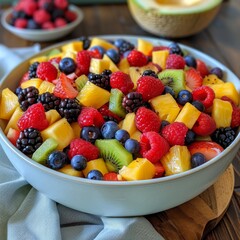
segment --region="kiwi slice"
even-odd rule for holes
[[[101,157],[105,160],[108,170],[111,171],[118,172],[123,166],[127,166],[133,159],[132,154],[127,151],[120,142],[115,139],[100,139],[96,140],[95,145],[99,148]]]
[[[61,51],[59,49],[55,48],[56,49],[52,49],[48,54],[49,57],[51,57],[61,53]]]
[[[52,151],[56,150],[58,143],[55,139],[51,138],[47,138],[38,149],[33,153],[32,158],[32,159],[41,164],[45,164],[47,159],[49,155]]]
[[[184,70],[180,69],[165,69],[158,74],[158,78],[162,81],[165,86],[169,86],[170,87],[174,90],[175,94],[175,96],[177,96],[178,92],[186,88],[185,85],[185,75]]]
[[[88,77],[87,76],[83,74],[84,75],[79,76],[75,81],[76,86],[78,91],[80,92],[85,85],[88,80]]]
[[[113,88],[112,90],[111,88],[109,103],[109,110],[116,114],[120,117],[124,117],[126,114],[126,112],[123,106],[122,107],[122,102],[124,95],[121,90],[117,89],[118,88]]]

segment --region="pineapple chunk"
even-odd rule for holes
[[[162,157],[161,162],[165,170],[165,173],[167,176],[183,172],[188,170],[191,169],[191,156],[189,151],[187,147],[186,146],[181,146],[177,145],[173,146],[172,146],[167,154]]]
[[[166,64],[167,58],[169,55],[169,51],[167,50],[160,50],[158,51],[153,51],[152,54],[152,62],[159,65],[162,69],[165,69],[166,68]]]
[[[38,63],[43,62],[49,61],[48,60],[48,56],[43,56],[45,55],[37,57],[31,59],[29,63],[30,65],[34,63],[35,62],[40,62]]]
[[[79,122],[74,122],[70,124],[72,125],[71,126],[74,132],[75,137],[78,138],[80,137],[81,129],[81,128],[78,123]]]
[[[40,132],[44,142],[47,138],[52,138],[58,142],[58,145],[57,149],[60,150],[64,149],[64,148],[70,144],[71,140],[73,140],[75,137],[74,133],[72,128],[65,118],[62,118],[51,125],[47,128]]]
[[[47,120],[49,124],[49,126],[56,122],[57,121],[61,119],[61,117],[59,113],[56,111],[58,110],[52,109],[50,110],[45,113],[46,115]]]
[[[123,121],[122,120],[122,124],[121,129],[123,129],[127,131],[130,135],[131,138],[132,136],[137,130],[137,128],[135,122],[135,113],[127,113]]]
[[[41,84],[42,84],[43,80],[39,78],[33,78],[29,80],[24,82],[21,84],[21,88],[24,89],[29,87],[32,86],[36,87],[38,90]]]
[[[203,85],[219,84],[221,84],[225,82],[220,79],[214,74],[210,74],[206,76],[205,76],[203,80]]]
[[[82,172],[82,171],[75,170],[71,165],[72,164],[68,164],[66,165],[57,171],[73,176],[78,177],[84,177],[83,173]]]
[[[191,129],[197,120],[201,113],[200,111],[191,104],[187,102],[183,107],[175,120],[175,122],[181,122],[185,124],[189,129]]]
[[[17,95],[8,88],[4,88],[1,95],[0,110],[0,118],[2,119],[9,120],[17,107],[19,106],[18,98]]]
[[[180,111],[180,107],[178,105],[176,101],[172,96],[171,94],[167,93],[168,94],[161,95],[151,99],[149,101],[151,105],[154,109],[156,113],[157,113],[161,120],[165,120],[171,123],[175,120],[177,116]]]
[[[93,39],[92,37],[90,48],[94,46],[100,46],[104,48],[106,50],[113,48],[116,49],[115,45],[114,45],[107,41],[106,40],[95,37]]]
[[[110,63],[108,60],[104,59],[100,59],[92,58],[90,64],[90,66],[89,71],[93,73],[100,74],[106,69],[109,69]]]
[[[119,71],[119,69],[113,61],[105,54],[104,53],[103,60],[107,60],[109,63],[109,70],[113,71],[111,72],[115,72]]]
[[[73,41],[73,42],[66,44],[62,46],[62,51],[65,52],[71,51],[73,52],[77,52],[83,50],[83,42],[81,41]]]
[[[76,60],[76,58],[77,52],[75,51],[68,50],[62,54],[62,58],[68,58],[66,57]]]
[[[86,168],[82,171],[84,176],[87,177],[88,173],[92,170],[99,170],[103,175],[107,173],[108,173],[108,171],[105,161],[104,162],[103,158],[99,158],[97,159],[91,160],[87,162],[87,164]]]
[[[46,81],[42,81],[42,82],[38,88],[39,92],[39,94],[42,94],[48,92],[53,93],[55,86],[53,83]]]
[[[128,166],[123,166],[122,169],[119,170],[119,174],[123,177],[122,178],[128,181],[141,180],[151,179],[154,177],[155,173],[155,167],[148,159],[144,158],[137,158],[137,159],[132,161]]]
[[[119,63],[118,66],[119,70],[127,74],[129,74],[129,71],[130,65],[127,59],[128,58],[122,58]]]
[[[153,48],[153,44],[150,42],[146,40],[139,38],[138,37],[137,46],[137,50],[148,56],[151,52]]]
[[[232,115],[232,111],[233,111],[231,103],[227,102],[229,101],[225,101],[218,99],[214,99],[212,109],[212,116],[216,123],[216,127],[218,128],[223,127],[229,127],[231,124]]]
[[[97,86],[89,81],[88,81],[83,88],[76,97],[83,106],[89,107],[93,107],[97,109],[104,105],[105,103],[109,102],[110,96],[110,92],[109,92],[106,90]]]
[[[131,136],[131,138],[136,140],[140,142],[140,140],[142,133],[138,130],[134,132]]]

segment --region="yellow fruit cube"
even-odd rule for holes
[[[153,44],[150,42],[146,40],[139,38],[138,37],[137,44],[137,50],[148,56],[151,52],[153,48]]]
[[[214,74],[210,74],[206,76],[203,78],[203,85],[219,84],[221,84],[225,82],[220,79]]]
[[[108,173],[108,171],[105,161],[104,162],[103,158],[99,158],[97,159],[91,160],[87,162],[87,166],[83,171],[84,176],[87,177],[88,173],[92,170],[99,170],[103,175],[107,173]]]
[[[49,124],[49,126],[56,122],[57,121],[61,119],[61,117],[57,110],[53,109],[50,110],[46,112],[45,112],[47,120]]]
[[[175,120],[175,122],[181,122],[185,124],[189,129],[191,129],[197,120],[201,113],[200,111],[191,104],[188,101],[183,107]]]
[[[12,115],[15,110],[19,105],[18,99],[17,95],[8,88],[4,88],[1,95],[0,106],[0,118],[3,119],[8,120],[10,119]]]
[[[53,93],[55,86],[54,84],[48,81],[42,81],[42,82],[38,88],[39,92],[39,94],[42,94],[48,92]]]
[[[104,53],[103,60],[105,60],[109,61],[109,70],[113,71],[111,72],[115,72],[119,71],[119,69],[113,61],[105,54]]]
[[[140,140],[142,133],[138,130],[136,130],[131,136],[132,139],[136,139],[134,140],[140,141]]]
[[[27,88],[31,86],[36,87],[38,89],[42,83],[43,81],[42,79],[38,78],[33,78],[29,80],[24,82],[21,84],[21,88],[23,89]]]
[[[109,69],[110,63],[108,60],[104,59],[100,59],[92,58],[90,62],[90,66],[89,71],[93,73],[99,74],[103,72],[104,70]]]
[[[52,138],[58,142],[58,146],[57,149],[60,150],[64,149],[64,148],[70,144],[71,140],[73,140],[75,137],[74,133],[72,128],[65,118],[62,118],[51,125],[47,128],[42,131],[41,130],[41,135],[44,141],[49,138]]]
[[[83,50],[83,42],[81,41],[73,41],[73,42],[66,44],[62,46],[62,51],[65,52],[71,51],[73,52],[77,52]]]
[[[123,177],[122,178],[128,181],[141,180],[151,179],[154,177],[155,173],[155,167],[148,159],[144,158],[137,158],[137,159],[132,161],[128,166],[123,166],[122,169],[119,170],[119,174]]]
[[[40,62],[38,63],[43,62],[49,61],[48,60],[48,56],[46,56],[42,55],[44,56],[39,56],[31,59],[29,63],[30,65],[34,63],[35,62]]]
[[[159,65],[162,69],[165,69],[166,67],[166,62],[169,55],[169,51],[167,50],[160,50],[156,51],[153,51],[152,54],[152,62]]]
[[[74,170],[76,169],[72,168],[71,164],[68,164],[66,165],[57,171],[73,176],[78,177],[84,177],[83,173],[81,172],[83,171]]]
[[[137,128],[135,122],[135,113],[127,113],[125,116],[124,120],[122,122],[121,129],[123,129],[127,131],[130,135],[131,138],[133,134],[133,133],[137,131]]]
[[[78,138],[80,137],[81,129],[81,128],[78,123],[79,122],[74,122],[70,124],[72,125],[71,126],[74,132],[75,137]]]
[[[233,111],[231,103],[227,102],[229,101],[225,101],[218,99],[214,99],[212,108],[212,112],[211,114],[213,119],[215,120],[217,128],[224,127],[229,127],[231,124],[232,115],[232,111]]]
[[[105,40],[100,38],[94,37],[93,39],[92,37],[90,48],[94,46],[100,46],[104,48],[106,50],[113,48],[116,49],[115,45],[114,45],[109,42]]]
[[[119,63],[118,66],[119,70],[127,74],[129,74],[129,71],[130,65],[127,59],[128,58],[122,58]]]

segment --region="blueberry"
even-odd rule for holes
[[[127,58],[128,56],[131,51],[132,50],[129,50],[123,53],[123,58]]]
[[[113,121],[108,121],[104,123],[101,129],[101,133],[104,139],[113,139],[115,138],[115,134],[118,129],[119,131],[119,127],[117,123]]]
[[[188,130],[185,138],[185,145],[188,145],[192,143],[195,139],[196,135],[192,130]]]
[[[174,42],[173,42],[168,46],[170,49],[170,54],[177,54],[181,56],[183,56],[184,55],[181,48],[178,43]]]
[[[122,143],[122,144],[126,142],[126,140],[130,138],[130,137],[129,133],[125,130],[124,129],[120,129],[116,131],[115,135],[115,139]]]
[[[161,130],[166,126],[170,124],[167,120],[163,120],[162,119],[161,124],[160,130]]]
[[[197,100],[196,100],[192,102],[192,105],[199,110],[199,111],[204,112],[205,108],[202,102],[201,102]]]
[[[88,180],[89,179],[96,180],[103,180],[103,174],[98,170],[91,170],[87,175]]]
[[[178,99],[176,99],[179,104],[184,105],[188,102],[191,102],[192,100],[192,93],[190,91],[186,90],[182,90],[178,93],[177,98]]]
[[[220,79],[224,78],[223,77],[223,73],[222,69],[218,68],[220,67],[214,67],[216,68],[212,68],[210,71],[211,74],[214,74]]]
[[[48,156],[47,161],[47,166],[51,168],[57,170],[55,169],[59,169],[62,168],[67,161],[68,159],[66,153],[65,153],[61,151],[56,151],[58,150],[54,151]]]
[[[75,155],[71,160],[71,166],[76,170],[81,171],[85,169],[87,165],[87,160],[84,156],[80,155]]]
[[[129,152],[133,154],[138,154],[140,150],[140,145],[138,141],[134,139],[128,138],[130,139],[127,139],[124,145],[125,149]]]
[[[117,39],[114,41],[114,45],[118,48],[120,48],[125,41],[124,39]]]
[[[68,74],[73,73],[76,69],[76,64],[72,58],[66,57],[62,59],[59,63],[59,67],[60,71],[66,74]]]
[[[86,126],[88,127],[83,127],[81,131],[81,138],[82,138],[87,141],[93,143],[95,143],[96,139],[102,138],[101,137],[101,133],[98,127],[92,126]]]
[[[106,51],[106,55],[116,64],[118,64],[120,61],[120,57],[119,52],[115,49],[109,49]]]
[[[171,87],[167,86],[165,86],[164,89],[163,94],[167,94],[168,93],[172,95],[174,97],[175,97],[175,93],[173,89]]]
[[[97,51],[101,54],[102,58],[105,52],[105,49],[103,47],[99,46],[94,46],[89,49],[90,51],[93,50],[99,50]]]
[[[33,20],[34,19],[29,19],[27,24],[27,28],[30,29],[40,29],[40,25]]]
[[[194,153],[191,158],[191,164],[192,168],[194,168],[203,164],[206,162],[206,158],[205,157],[202,153]]]
[[[197,67],[197,63],[195,58],[194,57],[190,55],[186,55],[184,58],[186,65],[190,67],[196,68]]]

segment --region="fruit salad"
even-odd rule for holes
[[[233,83],[225,81],[224,71],[218,66],[209,66],[202,60],[197,58],[186,51],[182,46],[175,42],[171,42],[165,45],[155,45],[146,39],[138,38],[135,44],[129,40],[120,38],[111,41],[96,37],[91,38],[83,37],[64,44],[60,47],[49,50],[46,54],[30,59],[29,67],[19,81],[18,87],[14,89],[4,88],[1,94],[0,111],[0,117],[5,123],[4,133],[14,146],[27,156],[40,164],[57,171],[77,177],[106,181],[126,181],[143,180],[163,177],[184,172],[197,167],[217,156],[233,142],[237,135],[240,122],[239,93]]]

